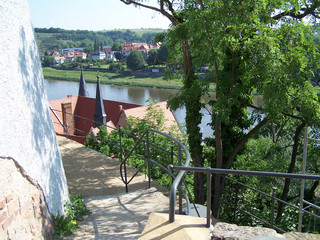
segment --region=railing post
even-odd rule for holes
[[[84,121],[84,134],[86,137],[86,118]]]
[[[173,150],[173,146],[171,146],[171,163],[173,166],[173,159],[174,155]],[[171,185],[173,183],[174,179],[174,177],[171,177],[172,181]],[[174,172],[172,168],[171,170],[172,174]]]
[[[171,188],[170,192],[169,201],[169,222],[172,223],[175,221],[175,211],[176,197],[175,199],[176,195],[176,188]]]
[[[275,200],[275,192],[277,189],[278,188],[274,187],[272,189],[272,201],[271,216],[270,223],[273,228],[274,220],[274,216]]]
[[[211,216],[210,212],[211,208],[211,187],[212,175],[210,171],[210,168],[208,168],[207,175],[207,227],[210,227],[210,220]]]
[[[65,131],[65,135],[67,136],[67,139],[69,134],[68,133],[68,121],[66,120],[65,121],[66,124],[64,124]],[[63,113],[63,119],[66,119],[67,119],[66,111],[64,108]]]
[[[179,185],[178,189],[179,187],[179,214],[182,214],[182,196],[181,185],[181,181],[180,181]],[[181,166],[181,160],[182,156],[181,152],[181,148],[182,147],[178,146],[178,165]]]
[[[121,127],[119,124],[119,138],[120,154],[120,162],[122,162],[122,154],[123,156],[122,145],[121,136],[122,134]],[[125,165],[123,165],[124,167],[125,179],[125,183],[126,193],[128,193],[128,188],[127,173],[126,166],[126,162],[122,163]]]
[[[149,133],[148,129],[146,133],[147,143],[147,151],[148,167],[148,188],[152,187],[151,186],[151,167],[150,158],[149,139]]]
[[[304,199],[305,181],[305,179],[302,179],[301,181],[300,192],[299,211],[298,231],[298,232],[302,232],[303,211]],[[306,172],[307,153],[308,135],[308,127],[305,127],[304,138],[304,142],[303,159],[302,170],[302,174],[305,174]]]

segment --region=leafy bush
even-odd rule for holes
[[[82,221],[84,216],[89,214],[89,212],[86,207],[83,201],[83,196],[79,195],[72,194],[70,197],[70,202],[65,204],[65,215],[62,215],[58,214],[57,216],[53,217],[54,226],[55,230],[55,235],[58,237],[65,236],[69,236],[74,232],[75,232],[78,226],[78,221]]]
[[[110,133],[108,133],[105,126],[100,126],[100,131],[97,135],[97,139],[95,139],[91,136],[87,136],[85,145],[106,155],[116,157],[118,158],[126,156],[134,146],[138,138],[149,128],[169,133],[173,136],[181,141],[184,139],[180,130],[174,127],[169,128],[165,126],[166,120],[164,116],[164,111],[158,105],[150,101],[150,103],[147,108],[147,113],[144,118],[141,119],[132,117],[127,119],[127,126],[121,128],[121,131],[117,130],[114,130]],[[149,131],[150,146],[149,151],[150,158],[165,167],[172,163],[178,166],[177,151],[178,150],[173,148],[173,160],[171,156],[171,146],[174,145],[172,141],[166,137]],[[140,172],[147,173],[147,165],[143,159],[148,157],[146,149],[147,149],[146,142],[145,142],[138,145],[134,152],[127,161],[127,164],[137,169],[140,169]],[[171,184],[171,176],[164,174],[164,171],[158,167],[152,165],[151,172],[151,178],[163,186],[169,189]],[[121,151],[119,140],[121,136],[121,143],[122,149]]]

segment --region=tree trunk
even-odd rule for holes
[[[299,138],[300,134],[305,126],[306,125],[305,122],[303,122],[297,127],[294,138],[294,143],[292,151],[291,159],[291,163],[290,164],[287,172],[290,173],[292,173],[294,169],[297,155],[297,152],[299,144]],[[290,187],[290,179],[286,177],[285,181],[281,197],[281,200],[285,201],[287,200],[288,194]],[[284,203],[280,202],[279,201],[278,208],[276,219],[276,223],[279,223],[281,219],[281,217],[283,213]]]
[[[319,185],[319,181],[315,181],[310,189],[306,190],[304,196],[305,194],[305,200],[310,201],[312,201],[314,199],[315,191]]]
[[[182,45],[184,62],[183,67],[185,75],[184,84],[186,95],[184,98],[186,110],[186,126],[188,135],[188,139],[191,157],[194,165],[197,167],[203,167],[203,162],[202,153],[203,149],[201,144],[202,142],[202,135],[200,130],[199,125],[202,119],[201,108],[201,99],[202,95],[201,86],[198,85],[198,80],[194,72],[191,55],[189,48],[189,44],[187,40],[185,40]],[[194,173],[194,200],[196,203],[203,204],[205,200],[204,181],[203,173]]]

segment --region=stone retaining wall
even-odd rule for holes
[[[15,160],[9,157],[0,157],[0,187],[0,240],[7,239],[42,239],[46,238],[49,239],[52,237],[53,227],[48,209],[42,192],[38,185],[31,180],[28,176],[26,176],[22,168],[17,164]]]

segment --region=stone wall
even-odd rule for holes
[[[258,227],[238,226],[234,224],[230,224],[222,222],[217,222],[214,226],[213,231],[211,235],[211,240],[270,240],[274,239],[274,240],[278,239],[289,240],[320,240],[320,235],[318,234],[300,233],[296,232],[292,232],[281,234],[278,233],[273,229],[262,227]]]
[[[11,158],[4,158],[0,157],[0,187],[0,239],[38,239],[49,238],[52,236],[53,226],[50,220],[50,215],[42,192],[39,186],[26,176],[23,169]]]

